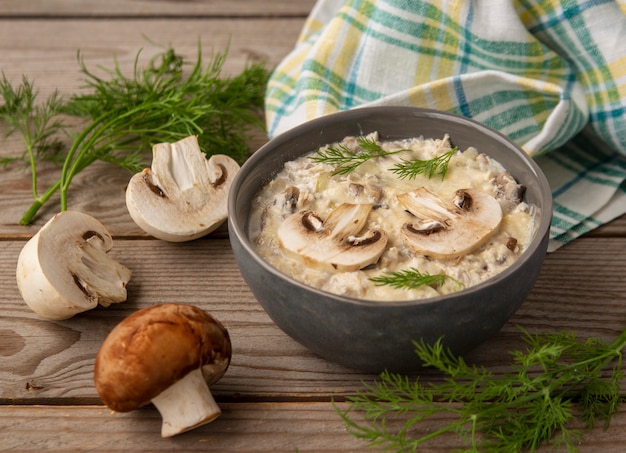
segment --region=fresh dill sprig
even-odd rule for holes
[[[416,353],[424,366],[434,368],[446,375],[443,383],[412,381],[400,374],[383,372],[374,384],[366,384],[364,390],[347,399],[350,407],[345,411],[335,408],[353,435],[393,451],[416,451],[421,445],[446,433],[456,433],[466,442],[466,451],[534,451],[545,443],[574,453],[584,436],[580,429],[572,428],[572,423],[578,416],[590,430],[598,420],[604,422],[605,429],[625,398],[620,392],[620,383],[624,376],[622,352],[626,344],[626,330],[610,344],[595,338],[582,342],[570,333],[559,332],[545,335],[534,335],[522,330],[527,349],[512,352],[514,371],[498,376],[481,366],[470,365],[444,347],[441,340],[432,345],[415,341]],[[422,435],[415,435],[417,423],[428,420],[438,426]],[[351,416],[358,411],[365,415],[365,422],[356,422]]]
[[[361,136],[356,138],[359,146],[355,151],[342,144],[327,147],[324,151],[319,151],[309,158],[314,161],[336,166],[333,175],[347,175],[364,163],[372,159],[405,152],[411,152],[410,148],[390,151],[385,150],[372,138]],[[450,159],[459,148],[455,147],[444,154],[428,160],[403,160],[389,170],[401,179],[413,179],[419,174],[424,174],[431,178],[436,174],[440,175],[442,179],[445,177]]]
[[[197,135],[201,149],[209,155],[218,153],[227,154],[242,164],[248,154],[247,135],[252,128],[264,129],[261,112],[265,86],[270,73],[262,63],[249,65],[238,76],[226,77],[220,74],[227,52],[214,54],[207,65],[203,62],[199,45],[196,62],[189,62],[170,48],[152,58],[144,69],[139,62],[140,52],[136,55],[133,73],[125,76],[115,60],[112,68],[100,68],[106,76],[100,76],[88,69],[79,52],[78,59],[85,86],[80,93],[63,100],[55,95],[50,98],[40,107],[35,107],[37,92],[32,84],[24,78],[20,86],[14,87],[3,77],[0,92],[5,103],[0,105],[0,118],[8,124],[10,129],[22,132],[33,174],[33,203],[20,220],[21,224],[30,224],[39,210],[57,191],[60,195],[60,210],[67,210],[67,197],[72,178],[97,160],[108,162],[136,172],[147,165],[142,161],[155,143],[177,141],[189,135]],[[37,172],[36,164],[41,158],[41,150],[56,149],[62,166],[60,178],[39,195],[36,188]],[[62,149],[50,140],[65,132],[70,143],[69,149]],[[76,117],[80,126],[69,129],[60,122],[63,116]]]
[[[56,90],[41,104],[36,103],[38,94],[31,81],[24,77],[19,85],[13,86],[4,73],[0,79],[0,95],[3,102],[0,106],[0,118],[8,127],[6,133],[7,137],[15,133],[20,135],[24,144],[24,152],[18,156],[8,157],[2,160],[3,165],[16,161],[46,160],[58,163],[63,160],[59,156],[62,144],[58,133],[64,129],[63,121],[59,117],[63,109],[64,103],[62,96]]]
[[[439,174],[443,180],[447,172],[450,159],[459,148],[455,147],[445,153],[428,160],[403,160],[390,169],[391,172],[395,174],[401,179],[414,179],[417,175],[422,174],[427,175],[429,179],[435,176],[435,174]]]
[[[412,289],[427,285],[436,288],[442,286],[447,279],[452,279],[460,285],[462,286],[462,283],[448,275],[444,274],[433,274],[423,273],[414,267],[400,271],[387,273],[379,276],[369,278],[369,280],[373,282],[378,286],[387,285],[399,289]]]
[[[375,139],[362,136],[356,138],[359,148],[356,150],[352,150],[341,144],[334,146],[328,146],[324,152],[320,150],[314,155],[309,158],[315,162],[330,164],[336,166],[333,175],[342,175],[349,174],[362,164],[374,158],[383,157],[401,152],[409,151],[411,150],[404,150],[386,151],[377,143]]]

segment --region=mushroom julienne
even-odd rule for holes
[[[419,137],[393,141],[380,141],[376,132],[363,137],[347,137],[340,142],[327,145],[286,163],[274,178],[261,189],[253,201],[248,231],[259,254],[271,265],[296,280],[331,293],[372,300],[398,300],[425,299],[451,293],[477,284],[501,272],[515,262],[533,240],[540,218],[538,209],[524,200],[525,189],[499,162],[471,147],[461,151],[453,147],[448,136],[438,139]],[[388,275],[410,275],[449,276],[437,284],[397,284],[398,280],[389,283]]]
[[[111,409],[118,412],[128,412],[152,402],[162,415],[162,437],[170,437],[208,423],[220,415],[221,411],[212,395],[209,387],[223,376],[229,366],[231,357],[231,344],[228,331],[218,320],[199,308],[185,304],[161,304],[139,310],[126,318],[113,329],[101,345],[96,357],[94,372],[95,387],[102,401]]]
[[[51,218],[26,244],[19,255],[16,272],[17,284],[24,301],[34,312],[43,317],[54,320],[68,319],[78,313],[93,309],[99,304],[106,307],[113,303],[124,302],[127,297],[126,286],[131,276],[130,270],[115,261],[108,253],[112,246],[112,237],[101,223],[91,216],[75,211],[64,211]]]
[[[227,218],[227,197],[233,178],[240,168],[236,161],[225,155],[214,155],[207,159],[200,149],[196,136],[190,136],[174,143],[161,143],[154,146],[152,166],[132,176],[126,191],[126,202],[129,213],[137,225],[152,236],[166,241],[175,242],[189,241],[210,233],[222,224]]]

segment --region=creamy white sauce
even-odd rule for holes
[[[334,175],[335,167],[328,164],[315,162],[310,158],[315,152],[286,163],[283,170],[263,188],[253,202],[249,232],[259,254],[273,266],[285,274],[306,284],[328,292],[369,300],[397,300],[424,299],[453,292],[475,285],[492,277],[513,264],[528,246],[534,236],[539,219],[535,207],[522,201],[511,199],[500,181],[503,176],[508,174],[501,164],[472,148],[457,152],[451,157],[445,177],[418,175],[413,179],[402,179],[388,170],[402,160],[429,160],[451,150],[450,138],[426,139],[419,138],[379,143],[384,150],[411,149],[405,152],[369,160],[347,175]],[[290,187],[295,187],[299,193],[295,210],[313,210],[323,219],[337,206],[343,203],[371,203],[373,207],[363,231],[378,227],[388,234],[388,245],[377,263],[360,270],[348,272],[321,270],[282,250],[276,233],[280,225],[293,212],[285,194]],[[469,254],[451,259],[437,259],[417,253],[405,245],[400,233],[402,225],[411,221],[411,216],[397,199],[397,195],[414,190],[422,186],[443,198],[451,198],[458,189],[473,189],[488,193],[500,203],[503,216],[501,224],[487,242]],[[370,278],[412,268],[430,274],[445,274],[451,277],[440,287],[423,286],[413,289],[399,289],[386,285],[376,285]],[[357,146],[356,137],[347,137],[340,143],[354,150]],[[377,133],[372,133],[367,137],[377,139]]]

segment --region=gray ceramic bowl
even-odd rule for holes
[[[290,336],[317,354],[329,360],[360,371],[378,373],[385,369],[393,371],[416,371],[422,366],[416,355],[412,341],[421,339],[431,343],[442,337],[445,345],[457,354],[463,354],[493,336],[521,305],[533,287],[546,254],[552,209],[551,191],[544,175],[535,163],[516,145],[499,133],[468,119],[437,111],[404,107],[375,107],[356,109],[319,118],[297,127],[273,139],[257,151],[242,167],[232,184],[229,201],[229,233],[233,251],[242,274],[258,301],[276,324]],[[536,236],[524,254],[507,270],[483,283],[454,294],[421,301],[368,301],[332,294],[312,288],[285,276],[267,263],[256,253],[248,233],[249,214],[252,200],[263,185],[272,179],[285,163],[326,144],[338,141],[349,135],[362,135],[378,130],[381,140],[392,140],[419,136],[441,138],[446,132],[460,149],[473,146],[499,161],[523,184],[527,186],[526,199],[540,208],[541,219]]]

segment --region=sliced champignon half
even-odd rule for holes
[[[239,170],[237,162],[225,155],[214,155],[207,159],[200,149],[196,136],[190,136],[174,143],[161,143],[154,146],[152,165],[131,178],[126,191],[126,202],[129,213],[137,225],[150,235],[163,240],[173,242],[189,241],[210,233],[222,224],[227,218],[227,198],[232,181]]]
[[[500,205],[494,197],[482,191],[471,189],[458,189],[451,200],[445,200],[425,188],[421,187],[413,191],[398,195],[399,202],[412,214],[416,217],[415,221],[404,224],[401,229],[401,234],[406,245],[418,253],[436,258],[446,259],[459,257],[468,254],[483,244],[493,234],[497,231],[502,219],[502,210]]]
[[[372,208],[372,204],[353,204],[345,203],[340,205],[332,211],[326,220],[322,220],[315,212],[308,210],[301,211],[288,216],[280,225],[277,233],[280,245],[287,252],[301,259],[309,266],[314,268],[344,271],[352,271],[360,269],[377,262],[379,258],[385,250],[388,238],[384,230],[380,229],[372,229],[361,234]]]
[[[222,413],[210,392],[210,386],[221,378],[229,366],[232,352],[230,338],[227,330],[219,321],[204,311],[192,305],[170,303],[157,305],[142,309],[127,317],[114,328],[103,342],[97,354],[94,369],[94,381],[99,397],[112,411],[129,412],[152,402],[162,416],[162,437],[170,437],[213,421]]]
[[[126,287],[132,272],[108,255],[113,243],[112,237],[101,223],[93,217],[77,211],[64,211],[51,218],[26,244],[19,254],[16,272],[17,285],[24,301],[37,314],[47,319],[56,320],[68,319],[78,313],[95,308],[99,304],[107,308],[110,304],[126,301],[127,296]]]

